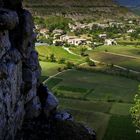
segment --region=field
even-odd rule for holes
[[[60,64],[56,63],[46,62],[40,61],[40,65],[42,69],[42,76],[51,76],[59,72],[58,71],[57,69],[59,68],[63,68],[64,66],[64,64]]]
[[[62,82],[61,82],[52,89],[57,95],[69,98],[83,99],[86,100],[97,100],[108,101],[108,100],[124,102],[132,102],[135,92],[137,89],[139,83],[136,81],[132,80],[117,76],[107,75],[99,73],[95,73],[80,71],[73,70],[57,75],[57,78],[63,79]],[[51,80],[47,82],[49,83]]]
[[[73,63],[79,64],[84,62],[85,58],[75,55],[69,53],[61,47],[50,47],[40,46],[36,48],[39,53],[39,57],[43,60],[40,62],[42,69],[42,80],[53,92],[59,99],[60,101],[59,109],[65,110],[69,112],[74,116],[75,120],[85,124],[94,129],[97,133],[97,140],[139,140],[140,134],[136,134],[136,128],[132,124],[129,111],[131,106],[133,105],[133,99],[138,87],[139,83],[138,81],[115,75],[111,75],[98,72],[90,72],[85,70],[83,71],[73,69],[64,71],[58,74],[58,68],[64,68],[65,64],[54,63],[46,61],[46,57],[48,57],[53,53],[58,60],[63,57],[68,61],[75,62]],[[140,63],[139,48],[128,46],[124,47],[120,46],[115,47],[103,46],[87,52],[89,53],[91,58],[108,63],[113,63],[130,68],[135,70],[139,70]],[[80,48],[71,49],[75,54],[80,54]],[[51,77],[47,80],[44,80],[49,77],[47,76]],[[125,56],[119,56],[121,55],[127,55]]]
[[[122,46],[116,45],[118,46],[102,46],[98,47],[91,51],[91,50],[86,52],[89,54],[90,58],[91,58],[97,61],[104,62],[104,63],[118,65],[124,67],[128,69],[131,69],[136,71],[140,71],[140,46],[134,47],[136,46]],[[80,48],[72,48],[71,50],[77,54],[80,54]]]
[[[76,120],[85,124],[95,129],[97,133],[97,140],[119,140],[117,139],[124,140],[134,140],[132,139],[138,140],[140,135],[135,133],[136,129],[132,124],[131,120],[129,116],[129,110],[132,105],[133,98],[136,92],[139,83],[136,81],[121,77],[117,76],[105,75],[105,74],[74,70],[70,70],[57,75],[46,82],[46,83],[53,92],[59,97],[60,103],[59,108],[66,110],[72,114]],[[122,123],[124,120],[124,126]],[[52,81],[57,81],[55,83]]]
[[[58,61],[63,58],[67,61],[73,62],[76,63],[82,63],[84,60],[85,59],[79,56],[75,55],[69,53],[61,47],[57,46],[58,47],[54,46],[39,46],[37,47],[36,48],[36,49],[39,54],[39,58],[42,59],[46,60],[46,58],[53,54],[54,54],[54,55]]]

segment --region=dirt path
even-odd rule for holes
[[[48,81],[48,80],[52,78],[57,76],[58,75],[63,73],[67,71],[70,71],[70,69],[66,69],[68,70],[64,70],[55,74],[51,76],[48,76],[50,77],[42,82],[44,83]]]

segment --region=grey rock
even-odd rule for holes
[[[8,70],[6,64],[2,63],[0,63],[0,80],[4,79],[8,77]]]
[[[56,108],[57,108],[57,107],[59,103],[58,99],[50,92],[48,92],[48,96],[46,102],[46,107],[45,105],[46,110],[50,111]]]
[[[74,120],[73,116],[69,113],[65,111],[59,111],[61,112],[57,112],[55,116],[56,121],[57,120],[64,121],[74,121]]]
[[[11,44],[9,40],[9,35],[8,31],[0,31],[0,60],[3,56],[4,55],[5,55],[7,51],[11,48]]]
[[[17,130],[21,128],[23,121],[24,116],[32,117],[37,117],[40,113],[40,108],[41,108],[39,99],[38,99],[36,91],[39,80],[40,74],[40,68],[38,60],[38,56],[35,50],[34,42],[36,37],[33,31],[34,26],[31,14],[27,11],[22,8],[22,0],[0,0],[0,140],[14,140],[15,135]]]
[[[26,112],[25,117],[29,119],[29,118],[33,118],[38,117],[41,111],[41,107],[40,102],[38,98],[39,97],[37,97],[33,98],[31,101],[30,99],[30,103],[29,101],[25,106],[27,106],[25,108]]]
[[[18,18],[17,13],[6,9],[0,9],[0,30],[11,30],[15,28],[15,27],[19,22]]]

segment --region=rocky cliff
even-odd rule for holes
[[[38,115],[40,108],[40,103],[36,94],[36,89],[40,75],[40,69],[38,61],[38,55],[34,49],[34,44],[36,36],[33,31],[34,27],[31,14],[27,11],[23,9],[21,4],[22,0],[0,0],[0,140],[5,139],[11,140],[15,138],[14,137],[17,131],[21,127],[24,117],[32,117]]]
[[[82,140],[83,136],[85,140],[95,140],[95,133],[87,127],[83,125],[74,122],[72,117],[69,113],[65,112],[57,112],[58,101],[56,97],[42,84],[39,81],[40,73],[40,69],[37,52],[35,50],[35,45],[36,35],[34,32],[34,25],[31,14],[27,10],[23,9],[22,4],[22,0],[0,0],[0,140],[39,140],[40,138],[43,140],[65,140],[70,138],[70,140]]]

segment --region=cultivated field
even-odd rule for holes
[[[140,71],[140,46],[122,46],[116,45],[118,46],[101,46],[94,49],[95,50],[86,51],[86,53],[88,53],[90,57],[91,58],[97,61],[104,62],[104,63],[118,65],[124,67],[128,69],[131,69],[136,71]],[[80,47],[76,47],[78,48],[71,48],[72,51],[77,54],[80,54],[80,49],[81,51]]]
[[[133,98],[136,92],[139,82],[129,79],[117,76],[113,76],[99,73],[95,73],[91,72],[74,70],[70,70],[59,74],[55,77],[47,81],[46,83],[53,92],[58,96],[60,100],[60,104],[59,108],[69,111],[74,117],[78,121],[88,125],[93,128],[94,128],[97,133],[97,139],[100,140],[104,139],[105,140],[133,140],[133,139],[138,140],[140,135],[135,133],[136,129],[133,126],[129,115],[129,110],[132,105]],[[124,126],[123,124],[124,121]]]

